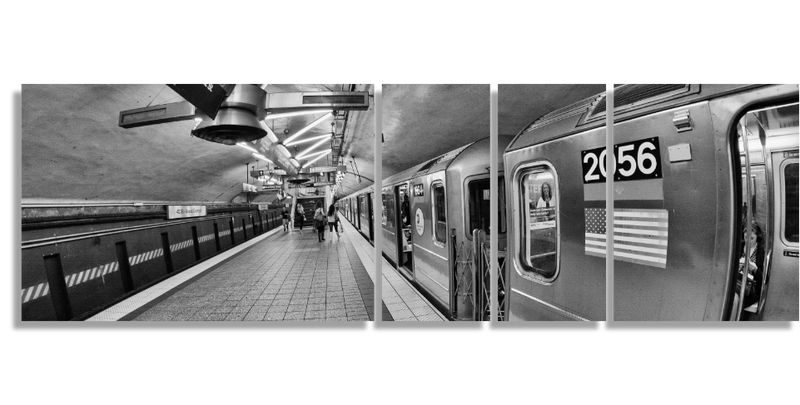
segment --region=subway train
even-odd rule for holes
[[[379,204],[383,256],[453,320],[488,320],[488,220],[488,200],[496,194],[502,208],[498,227],[500,320],[546,321],[575,320],[592,321],[690,321],[699,320],[800,321],[800,83],[796,82],[628,82],[614,89],[613,145],[606,146],[606,93],[590,97],[537,118],[511,139],[500,138],[500,185],[488,185],[489,139],[477,141],[382,180],[381,201],[376,202],[374,186],[344,197],[336,202],[365,237],[374,241],[375,205]],[[606,175],[612,176],[612,211],[609,218]],[[613,270],[613,298],[606,297],[608,272]],[[607,260],[607,242],[612,246],[612,260]]]

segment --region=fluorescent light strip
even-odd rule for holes
[[[258,150],[255,149],[246,143],[244,142],[240,142],[236,144],[236,145],[249,150],[253,152],[254,153],[258,153]]]
[[[317,119],[310,124],[299,131],[295,134],[283,141],[282,143],[287,144],[301,135],[313,128],[319,124],[323,121],[332,116],[332,112],[328,112],[328,113]]]
[[[328,134],[305,139],[294,141],[290,143],[287,143],[286,146],[291,146],[303,143],[305,143],[313,141],[331,137],[331,135]]]
[[[275,163],[261,154],[256,153],[252,153],[252,157],[253,155],[254,157],[274,164]]]
[[[306,163],[302,168],[306,168],[307,167],[316,161],[325,156],[329,153],[331,153],[331,150],[327,150],[322,153],[316,158]]]
[[[324,110],[317,110],[301,111],[285,113],[270,114],[265,117],[264,120],[271,120],[275,119],[286,118],[295,116],[310,115],[322,113],[330,113],[332,110],[328,110],[322,109]]]
[[[331,152],[331,150],[324,150],[322,151],[321,151],[309,154],[303,157],[303,159],[307,159],[306,160],[312,157],[327,153]]]
[[[301,153],[296,156],[297,159],[301,159],[315,149],[320,146],[327,141],[329,140],[327,139],[322,139]]]
[[[294,166],[299,167],[300,167],[300,165],[298,161],[294,158],[291,158],[290,161]]]

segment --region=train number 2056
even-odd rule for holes
[[[662,178],[658,137],[645,139],[614,145],[614,152],[615,160],[614,181],[621,181],[655,179]],[[606,147],[581,151],[584,184],[606,182]]]

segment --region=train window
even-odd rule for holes
[[[382,196],[383,210],[383,214],[382,221],[383,225],[389,229],[395,229],[395,205],[394,196],[391,189],[384,189]]]
[[[785,200],[783,205],[784,209],[783,216],[783,226],[784,228],[783,235],[786,241],[793,243],[798,243],[798,163],[794,162],[785,165],[782,175],[784,184],[784,196]]]
[[[446,220],[445,191],[443,185],[440,183],[436,183],[431,186],[431,191],[433,202],[434,237],[436,242],[443,244],[446,244],[447,229]]]
[[[468,193],[469,227],[465,230],[467,233],[467,237],[471,239],[473,229],[482,229],[487,235],[490,231],[490,219],[489,215],[491,195],[490,194],[490,181],[487,177],[483,179],[475,180],[468,182]],[[499,177],[499,197],[498,212],[499,228],[498,233],[503,234],[506,232],[505,207],[505,192],[504,188],[503,177]]]
[[[524,269],[535,273],[547,279],[553,279],[556,275],[558,268],[558,194],[558,184],[554,170],[549,166],[534,166],[522,174],[519,185],[522,198],[522,208],[519,212],[523,213],[521,233],[521,257]]]

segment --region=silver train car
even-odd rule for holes
[[[489,184],[489,138],[484,138],[384,179],[382,183],[381,231],[383,236],[381,249],[385,259],[410,281],[446,315],[455,320],[477,320],[488,319],[488,274],[485,267],[488,246],[490,189]],[[340,199],[337,203],[346,216],[371,242],[375,239],[365,231],[363,222],[368,216],[362,210],[372,214],[371,206],[362,202],[363,196],[371,196],[372,187]],[[500,137],[497,150],[502,151],[512,137]],[[499,243],[505,245],[504,224],[501,224]]]
[[[621,86],[617,91],[614,156],[619,172],[615,172],[614,252],[615,262],[615,320],[798,320],[797,223],[797,86],[673,85]],[[501,138],[500,147],[505,149],[501,168],[500,219],[500,315],[503,320],[605,320],[605,96],[601,94],[555,111],[533,122],[512,140]],[[382,184],[383,256],[452,319],[487,319],[488,283],[486,278],[485,237],[488,228],[488,139],[446,154],[385,179]],[[373,241],[371,188],[341,199],[337,204],[365,237]],[[756,269],[742,286],[743,271],[739,269],[744,251],[752,251]],[[740,133],[747,133],[748,143],[737,140]],[[754,232],[753,249],[745,243]],[[743,224],[757,223],[753,230]]]
[[[626,85],[615,89],[614,180],[614,321],[729,320],[798,321],[798,85],[671,85]],[[604,93],[558,110],[536,120],[516,136],[504,153],[509,242],[506,271],[511,289],[505,303],[511,320],[604,319],[606,230],[605,193],[605,97]]]

